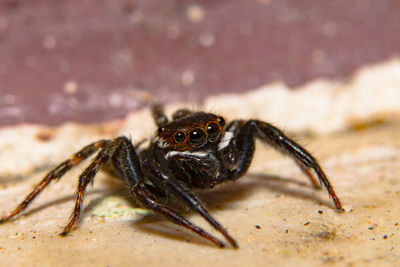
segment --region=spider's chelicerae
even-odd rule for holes
[[[184,109],[177,110],[172,116],[172,122],[168,119],[160,105],[153,105],[152,113],[158,128],[148,147],[144,147],[140,144],[136,146],[127,138],[123,136],[115,139],[98,141],[84,147],[70,158],[51,170],[26,198],[7,216],[0,219],[1,224],[6,222],[23,211],[40,192],[51,182],[59,179],[71,169],[93,154],[97,153],[93,160],[80,176],[75,202],[75,207],[68,223],[60,235],[67,235],[78,218],[80,213],[87,185],[92,182],[97,172],[103,168],[106,164],[112,167],[116,175],[123,180],[132,196],[145,207],[164,216],[171,221],[189,229],[212,242],[220,247],[224,247],[224,243],[198,226],[189,221],[169,205],[171,197],[178,198],[190,208],[198,213],[226,238],[233,247],[239,247],[234,239],[208,212],[193,192],[194,189],[207,189],[224,182],[236,180],[245,174],[249,167],[255,150],[255,141],[258,139],[272,146],[284,154],[289,155],[309,178],[315,187],[320,187],[313,175],[312,170],[324,186],[333,200],[336,209],[342,210],[341,204],[324,172],[313,156],[298,144],[283,134],[280,130],[268,123],[258,120],[235,120],[227,124],[223,117],[211,113],[199,112],[194,112]]]

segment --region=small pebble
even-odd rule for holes
[[[15,238],[20,237],[24,234],[20,233],[16,232],[18,233],[13,234],[8,236],[8,238]]]
[[[353,212],[353,207],[349,206],[344,206],[343,208],[343,212]]]

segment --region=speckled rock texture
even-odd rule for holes
[[[251,169],[247,175],[235,183],[228,183],[199,195],[212,214],[238,241],[240,249],[220,249],[190,232],[136,207],[120,181],[101,172],[96,178],[92,189],[89,185],[82,216],[69,236],[61,239],[58,235],[70,215],[78,176],[85,166],[76,168],[44,191],[20,217],[0,226],[0,263],[5,266],[151,266],[155,265],[172,266],[265,266],[269,264],[277,266],[400,266],[400,188],[400,136],[399,95],[399,64],[396,59],[380,65],[368,67],[346,82],[328,81],[315,81],[292,93],[281,85],[273,84],[243,95],[233,95],[210,98],[205,101],[204,109],[224,114],[230,119],[256,117],[273,122],[313,153],[322,165],[346,209],[344,213],[336,212],[326,191],[315,190],[293,162],[268,147],[257,143],[257,151]],[[54,128],[28,124],[0,130],[0,214],[5,214],[23,198],[50,168],[89,142],[102,138],[112,138],[124,133],[137,142],[152,134],[155,128],[147,108],[129,115],[126,119],[97,125],[67,124]],[[190,219],[214,233],[212,229],[197,214],[189,213]],[[179,105],[167,106],[168,114]],[[183,105],[199,109],[191,103]]]

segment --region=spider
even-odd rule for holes
[[[255,149],[255,141],[258,139],[270,145],[279,151],[291,157],[300,168],[309,178],[314,187],[318,188],[319,184],[313,175],[314,171],[320,183],[324,185],[338,210],[342,210],[342,206],[323,170],[313,156],[298,144],[284,135],[282,131],[266,122],[254,119],[248,120],[234,120],[227,124],[223,117],[215,114],[202,112],[195,112],[185,109],[180,109],[173,113],[171,122],[166,116],[160,104],[153,104],[151,109],[153,117],[158,128],[147,147],[141,142],[135,146],[127,137],[123,136],[114,139],[97,141],[84,147],[69,159],[63,162],[49,172],[10,214],[0,219],[0,223],[6,222],[22,212],[40,192],[44,190],[52,181],[57,181],[67,172],[93,154],[97,153],[89,165],[80,175],[75,200],[75,206],[68,223],[59,236],[67,236],[80,214],[87,185],[92,182],[97,172],[105,167],[111,166],[117,177],[121,178],[126,185],[131,195],[138,203],[173,222],[189,229],[220,247],[224,247],[225,243],[220,240],[182,216],[179,211],[171,207],[171,199],[178,199],[189,208],[198,213],[214,228],[223,235],[234,248],[238,247],[237,242],[217,220],[212,217],[195,194],[195,189],[208,189],[223,182],[236,180],[246,173],[250,165]]]

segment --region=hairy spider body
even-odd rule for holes
[[[49,172],[27,197],[7,216],[2,218],[0,222],[7,222],[26,208],[29,204],[51,181],[60,179],[64,174],[90,156],[97,152],[97,154],[80,176],[77,191],[74,210],[67,225],[60,235],[67,235],[78,218],[80,213],[87,185],[92,182],[97,172],[107,164],[111,165],[116,175],[122,179],[135,199],[144,206],[164,216],[173,222],[189,229],[209,240],[220,247],[224,247],[224,243],[201,228],[193,224],[169,205],[171,196],[178,198],[191,209],[197,212],[225,237],[228,242],[234,247],[238,247],[237,243],[230,235],[210,214],[192,191],[196,188],[201,189],[207,189],[224,182],[236,180],[245,174],[249,167],[255,150],[255,140],[258,139],[272,146],[284,154],[290,155],[316,188],[319,184],[310,171],[315,171],[320,183],[324,185],[333,201],[336,209],[342,210],[341,204],[324,172],[312,155],[299,145],[284,135],[280,130],[268,123],[257,120],[235,120],[226,125],[223,117],[211,113],[199,112],[194,112],[184,109],[179,110],[174,113],[170,122],[160,105],[153,105],[152,110],[153,116],[158,129],[146,148],[142,143],[136,146],[124,136],[109,140],[101,140],[88,145]]]

